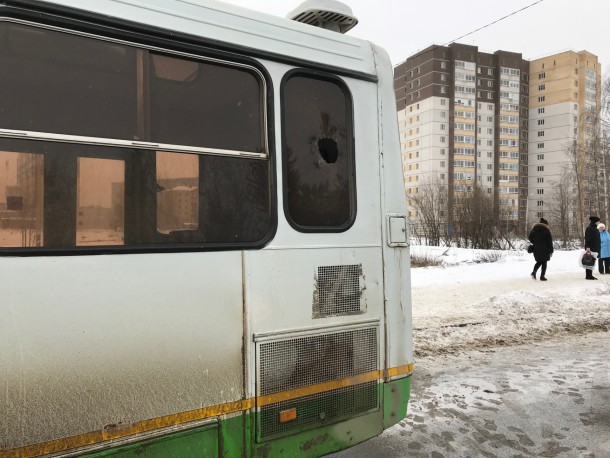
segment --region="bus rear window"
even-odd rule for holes
[[[326,78],[298,71],[285,77],[282,90],[283,126],[284,131],[283,145],[285,210],[288,221],[298,230],[305,232],[343,231],[350,227],[354,220],[356,211],[352,115],[352,103],[350,93],[343,82],[333,77]]]

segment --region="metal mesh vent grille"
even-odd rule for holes
[[[316,290],[314,291],[313,312],[313,318],[361,313],[365,311],[362,305],[361,299],[362,289],[360,282],[362,275],[362,265],[340,265],[338,266],[328,266],[318,267],[317,274]]]
[[[377,328],[365,328],[322,335],[302,337],[287,340],[261,343],[259,349],[260,353],[259,368],[259,395],[265,395],[352,376],[378,370],[378,347]]]
[[[260,410],[260,438],[267,438],[289,432],[295,429],[302,429],[311,426],[333,422],[378,408],[379,404],[378,383],[375,381],[338,389],[289,401],[285,401],[266,406]],[[287,423],[279,423],[279,413],[284,410],[297,408],[297,420]]]

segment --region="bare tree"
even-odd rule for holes
[[[491,195],[486,194],[482,188],[476,185],[470,191],[461,196],[455,198],[453,217],[456,243],[460,246],[483,249],[497,248],[494,243],[497,223],[494,217],[493,204],[493,199]]]
[[[409,195],[410,205],[417,211],[417,217],[416,219],[417,227],[415,231],[425,238],[426,244],[438,246],[446,234],[448,192],[447,185],[442,183],[437,177],[428,176],[418,188],[417,193]]]
[[[574,212],[574,182],[570,167],[564,167],[558,180],[553,183],[554,187],[549,200],[548,216],[553,223],[555,238],[561,241],[563,246],[566,247],[568,243],[573,237],[574,219],[572,216]]]

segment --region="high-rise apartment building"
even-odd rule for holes
[[[499,51],[492,53],[480,52],[476,46],[453,44],[446,46],[432,46],[410,57],[395,68],[395,88],[403,158],[403,166],[407,196],[410,201],[430,183],[439,184],[446,187],[448,198],[448,212],[451,213],[455,202],[477,185],[486,193],[493,197],[494,207],[498,219],[512,225],[525,220],[527,204],[528,119],[529,113],[529,63],[518,53]],[[417,217],[415,208],[410,206],[410,217]]]
[[[596,56],[586,51],[568,51],[530,61],[530,109],[529,180],[528,219],[532,221],[543,216],[548,217],[549,210],[557,214],[558,198],[557,191],[560,186],[570,186],[573,196],[577,197],[576,183],[584,180],[574,180],[575,166],[571,155],[576,153],[579,173],[586,173],[587,152],[593,146],[598,130],[597,121],[601,105],[601,65]],[[562,180],[562,174],[567,167],[572,175],[570,180]],[[587,215],[579,215],[571,213],[570,218],[585,219]],[[572,208],[586,208],[586,204]]]

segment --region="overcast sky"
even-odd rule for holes
[[[403,61],[412,54],[432,44],[444,44],[536,2],[538,0],[465,0],[460,2],[453,0],[342,0],[351,7],[360,23],[348,34],[372,41],[386,49],[395,65]],[[478,46],[481,51],[492,52],[500,50],[522,53],[524,58],[531,59],[570,49],[576,51],[587,50],[600,57],[603,75],[610,75],[610,0],[542,0],[541,2],[482,30],[457,41],[461,43]],[[227,2],[282,17],[302,3],[302,0],[223,0]]]

